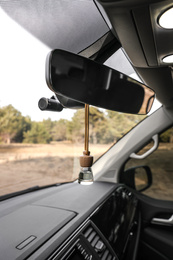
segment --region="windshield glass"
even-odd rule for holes
[[[27,18],[24,25],[20,20],[20,17],[13,7],[5,6],[5,2],[3,2],[6,13],[0,8],[1,24],[4,24],[1,29],[1,42],[0,57],[1,75],[0,80],[1,84],[0,95],[0,195],[6,194],[22,190],[37,185],[41,186],[56,183],[60,183],[75,180],[78,176],[80,167],[79,164],[79,156],[82,155],[84,148],[84,109],[77,110],[65,109],[61,112],[44,112],[39,110],[38,105],[39,99],[43,97],[50,98],[52,94],[46,85],[45,78],[45,61],[47,53],[53,48],[65,48],[76,53],[86,47],[83,41],[78,46],[74,44],[67,46],[69,40],[63,40],[60,36],[60,45],[50,42],[46,42],[43,33],[39,36],[36,27],[34,32],[29,28],[25,28],[27,24]],[[144,116],[126,114],[90,107],[90,142],[89,149],[95,160],[104,153],[107,149],[127,132],[144,118]],[[129,75],[135,73],[121,50],[120,50],[108,60],[105,64]],[[106,33],[108,29],[101,17],[99,15],[96,25],[101,23],[102,27],[97,28],[97,35],[91,31],[92,36],[90,41],[86,33],[87,43],[89,45]],[[95,18],[98,15],[97,10],[91,1],[81,1],[86,3],[87,9],[88,7]],[[79,42],[79,36],[75,34],[74,40]],[[13,21],[11,17],[20,23],[20,25]],[[33,33],[37,38],[33,37],[30,33]],[[21,11],[22,13],[22,5],[20,5]],[[42,40],[44,44],[40,41],[38,39]],[[30,12],[33,12],[30,7]]]

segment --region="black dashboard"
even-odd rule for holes
[[[88,186],[83,186],[76,183],[70,183],[29,193],[6,200],[1,202],[0,213],[0,228],[1,232],[0,239],[0,249],[1,255],[0,259],[8,260],[13,259],[47,259],[51,260],[60,259],[77,260],[84,259],[89,260],[93,259],[112,260],[125,259],[126,254],[129,254],[131,245],[136,238],[137,222],[137,199],[131,191],[123,185],[117,184],[96,182],[92,185]]]

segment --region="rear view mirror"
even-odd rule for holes
[[[154,99],[155,94],[151,89],[131,78],[119,72],[108,67],[81,56],[61,50],[53,50],[48,55],[46,63],[46,81],[50,89],[56,94],[61,95],[79,102],[115,111],[136,114],[147,114],[151,109]]]

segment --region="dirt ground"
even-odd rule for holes
[[[2,195],[21,190],[38,185],[42,186],[44,185],[74,180],[78,177],[79,169],[79,157],[83,151],[83,145],[74,145],[70,143],[63,143],[41,144],[22,144],[0,145],[0,195]],[[173,200],[173,144],[160,144],[158,150],[144,160],[139,160],[131,159],[126,165],[126,169],[139,165],[147,165],[151,168],[153,179],[153,184],[145,193],[150,196],[156,198],[169,200]],[[111,145],[90,145],[90,150],[95,159],[96,159],[108,149]]]
[[[0,195],[6,194],[25,189],[34,186],[39,185],[41,186],[61,182],[65,182],[69,181],[74,180],[78,177],[79,169],[80,169],[78,156],[82,155],[83,149],[83,145],[74,145],[70,143],[60,143],[42,144],[22,144],[0,145]],[[95,160],[108,149],[110,145],[90,145],[90,149],[91,153],[94,157]]]

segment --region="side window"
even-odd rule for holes
[[[173,200],[173,128],[170,128],[159,136],[159,146],[157,150],[146,158],[141,160],[137,159],[131,159],[127,162],[125,166],[125,170],[126,170],[133,167],[144,165],[149,166],[151,170],[152,174],[152,184],[149,188],[144,191],[141,192],[153,198],[165,200]],[[140,153],[144,153],[151,145],[150,144],[140,151]]]

